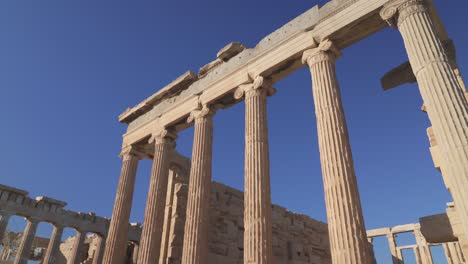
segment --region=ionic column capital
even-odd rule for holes
[[[206,105],[201,106],[197,109],[192,111],[187,119],[187,123],[191,123],[197,120],[198,119],[204,119],[208,117],[212,117],[215,113],[215,112],[212,107],[205,104]]]
[[[264,94],[267,96],[271,96],[275,94],[276,93],[276,89],[272,87],[272,81],[269,79],[263,78],[265,77],[258,75],[252,83],[241,85],[237,88],[234,94],[234,99],[238,100],[244,97],[256,95]]]
[[[172,143],[177,139],[177,135],[171,130],[167,129],[163,129],[152,134],[148,142],[150,143],[148,144],[157,144],[168,143],[168,144]]]
[[[131,145],[128,145],[123,147],[121,152],[118,156],[124,160],[128,160],[135,157],[139,159],[141,159],[144,155],[144,153],[138,150],[135,146]]]
[[[302,58],[302,64],[306,64],[310,67],[320,62],[327,61],[335,62],[334,61],[341,56],[341,53],[331,40],[327,39],[323,41],[322,41],[317,48],[315,48],[304,51]]]
[[[426,0],[395,0],[389,3],[384,6],[380,12],[380,16],[392,27],[396,28],[408,17],[416,13],[425,12],[427,11],[427,4]]]

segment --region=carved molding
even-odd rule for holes
[[[306,64],[310,67],[315,64],[324,61],[334,61],[338,58],[341,57],[341,53],[331,40],[327,39],[326,39],[319,44],[317,48],[311,49],[304,51],[302,58],[302,64]]]
[[[187,119],[187,123],[191,123],[195,120],[199,118],[204,118],[209,116],[213,116],[215,112],[212,107],[209,106],[205,104],[197,109],[192,111]]]
[[[275,94],[276,93],[276,89],[272,87],[272,81],[269,79],[267,79],[262,76],[258,76],[254,79],[253,83],[247,84],[242,85],[237,88],[234,94],[234,99],[238,100],[242,98],[248,93],[253,91],[257,93],[260,92],[265,92],[267,96],[271,96]]]
[[[123,159],[123,160],[127,160],[133,157],[137,157],[138,159],[142,159],[145,155],[145,153],[134,146],[133,145],[129,145],[124,147],[123,148],[120,154],[119,153],[119,157]]]
[[[407,18],[413,14],[423,12],[427,12],[427,4],[425,0],[395,0],[389,3],[384,6],[380,12],[380,16],[389,24],[389,26],[397,28],[399,24],[400,24]]]
[[[177,138],[177,136],[172,130],[166,129],[162,129],[164,130],[161,130],[152,134],[148,142],[149,144],[153,144],[153,143],[157,144],[162,143],[170,143],[174,142]]]

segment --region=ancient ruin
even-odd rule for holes
[[[102,263],[104,244],[110,221],[109,219],[97,216],[92,213],[82,213],[65,210],[66,202],[61,201],[46,197],[38,197],[34,199],[27,196],[28,192],[0,184],[0,241],[2,241],[2,250],[0,254],[0,260],[6,263],[25,264],[29,259],[39,258],[45,263],[81,263],[80,259],[82,255],[81,252],[85,243],[86,233],[90,232],[95,234],[95,244],[91,263]],[[14,214],[25,218],[27,223],[24,231],[20,234],[11,233],[6,231],[9,220]],[[53,225],[53,231],[50,239],[40,238],[36,237],[35,233],[40,222],[46,222]],[[73,239],[73,243],[68,243],[69,249],[62,249],[63,244],[61,239],[63,231],[65,227],[70,227],[76,230],[77,236]],[[141,226],[127,223],[128,237],[128,241],[139,241],[141,233]],[[20,242],[8,245],[3,241],[7,241]],[[37,248],[44,249],[37,253],[33,250]],[[68,261],[60,262],[64,255]],[[5,240],[3,236],[14,237],[11,239]],[[30,251],[34,251],[33,255]]]
[[[111,220],[88,214],[74,213],[63,209],[66,203],[44,197],[35,199],[28,198],[24,191],[2,186],[0,199],[1,217],[0,234],[11,213],[21,215],[29,219],[14,263],[27,263],[38,221],[54,223],[55,228],[44,258],[44,263],[52,263],[61,242],[57,239],[63,226],[71,226],[77,230],[69,263],[78,263],[85,231],[97,234],[100,240],[94,263],[116,264],[120,263],[159,264],[175,263],[192,264],[243,263],[247,264],[302,263],[370,264],[376,262],[371,244],[374,237],[387,236],[394,264],[403,263],[402,250],[413,250],[417,263],[432,264],[430,245],[442,245],[449,263],[465,263],[468,250],[468,97],[456,60],[455,49],[431,0],[333,0],[322,6],[315,6],[264,38],[252,49],[240,43],[231,43],[219,51],[216,59],[200,69],[198,74],[188,71],[134,107],[119,115],[119,122],[129,125],[122,142],[122,167]],[[335,61],[341,58],[341,50],[387,27],[393,27],[401,33],[409,61],[389,71],[382,79],[383,89],[388,90],[409,82],[417,82],[424,104],[423,108],[432,124],[428,132],[433,160],[453,198],[444,214],[422,217],[419,223],[366,231],[338,79],[335,69]],[[267,101],[276,91],[273,84],[302,67],[309,67],[311,75],[328,224],[322,223],[271,204]],[[245,102],[245,193],[211,181],[213,117],[220,110]],[[153,160],[145,213],[142,226],[129,224],[137,166],[142,159]],[[194,125],[193,153],[190,161],[174,151],[178,132]],[[395,234],[413,232],[417,244],[403,246],[395,244]]]

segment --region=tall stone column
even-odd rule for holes
[[[154,143],[155,149],[153,161],[152,172],[146,206],[143,226],[139,250],[138,259],[138,264],[153,264],[159,262],[160,248],[161,244],[164,215],[164,208],[168,182],[168,176],[170,159],[170,155],[173,149],[176,136],[164,129],[163,131],[151,137],[150,142]]]
[[[187,121],[189,123],[194,122],[194,137],[192,155],[192,159],[188,193],[186,217],[183,246],[182,263],[189,264],[207,263],[208,249],[208,235],[209,207],[211,192],[212,151],[213,133],[213,113],[206,104],[201,110],[196,110],[191,113]]]
[[[460,262],[456,262],[456,258],[457,256],[454,257],[452,252],[450,250],[448,245],[450,244],[448,243],[446,243],[442,245],[443,247],[446,258],[448,264],[456,264]]]
[[[392,263],[395,264],[402,264],[402,259],[398,257],[397,245],[395,239],[395,235],[392,233],[388,233],[387,236],[389,247],[392,258]]]
[[[273,262],[272,243],[272,217],[270,185],[269,145],[268,140],[267,111],[267,96],[273,95],[275,91],[270,82],[259,75],[255,80],[253,84],[244,85],[238,88],[235,93],[235,98],[239,99],[245,96],[245,174],[244,207],[244,264],[269,264]]]
[[[159,260],[159,264],[167,264],[167,259],[168,251],[170,246],[170,242],[172,239],[170,233],[170,228],[172,220],[173,215],[172,215],[174,191],[176,178],[176,167],[171,167],[169,170],[168,183],[168,187],[166,197],[166,203],[164,217],[163,231],[161,244],[161,248]]]
[[[398,247],[397,248],[397,254],[399,261],[400,259],[402,264],[404,263],[403,259],[402,248]]]
[[[452,242],[454,243],[449,243],[449,248],[453,255],[456,255],[460,263],[464,263],[465,261],[465,256],[464,256],[460,245],[459,242]]]
[[[57,253],[58,253],[60,249],[59,249],[63,232],[63,228],[61,225],[55,224],[53,227],[53,229],[48,245],[45,255],[43,259],[43,264],[54,264],[56,263]]]
[[[447,259],[447,263],[450,264],[456,264],[465,263],[465,259],[464,259],[458,244],[457,242],[450,242],[452,243],[447,243],[443,244],[445,255]]]
[[[30,251],[34,240],[38,224],[38,220],[33,218],[26,218],[27,224],[25,229],[23,233],[22,239],[19,247],[17,250],[16,256],[14,262],[14,264],[26,264],[28,261],[30,255]]]
[[[414,231],[414,235],[416,240],[417,245],[419,249],[420,255],[424,264],[433,264],[432,253],[431,255],[430,247],[422,233],[420,229],[418,228],[417,227]]]
[[[371,262],[367,245],[367,239],[360,199],[354,168],[347,126],[335,71],[335,61],[340,54],[331,41],[324,40],[317,48],[305,51],[303,55],[303,62],[307,63],[312,74],[313,92],[317,123],[319,147],[323,179],[332,259],[332,263],[361,264],[366,264]]]
[[[415,256],[416,264],[425,264],[422,262],[422,258],[421,257],[419,248],[417,246],[413,248],[413,251]]]
[[[97,238],[98,239],[96,247],[96,251],[95,251],[92,264],[101,264],[103,259],[104,254],[104,251],[106,240],[102,235],[98,235]]]
[[[122,157],[122,166],[112,215],[109,229],[105,245],[106,245],[102,264],[121,264],[124,262],[128,237],[128,228],[131,209],[133,198],[134,187],[139,157],[138,153],[133,147],[129,146],[123,150],[120,156]]]
[[[8,212],[2,211],[0,213],[0,242],[2,241],[6,231],[7,231],[7,228],[9,220],[12,214]]]
[[[83,231],[76,230],[76,234],[72,250],[70,257],[67,264],[80,264],[81,260],[81,255],[84,243],[85,238],[86,236],[86,232],[81,232]]]
[[[441,170],[447,176],[450,189],[456,205],[459,210],[465,234],[468,233],[468,102],[460,83],[449,61],[443,45],[437,34],[434,24],[429,14],[426,2],[422,0],[395,0],[386,5],[381,11],[381,17],[393,26],[398,28],[402,36],[411,65],[419,85],[421,95],[427,108],[427,112],[436,136],[443,160]]]

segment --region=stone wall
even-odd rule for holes
[[[325,223],[314,220],[307,216],[293,213],[282,207],[273,205],[273,242],[275,263],[288,264],[324,264],[331,263],[327,227]],[[209,259],[208,264],[234,264],[243,263],[243,192],[219,183],[212,183],[212,190],[209,235]],[[170,216],[171,220],[170,240],[167,257],[159,264],[179,264],[181,260],[187,191],[187,185],[179,182],[175,184],[172,207],[176,208]]]
[[[272,217],[273,221],[273,242],[275,263],[288,264],[331,264],[327,228],[326,224],[312,219],[307,216],[293,213],[282,207],[273,205]],[[209,264],[232,264],[243,263],[243,192],[219,183],[212,183],[212,192],[210,205],[209,254]],[[170,173],[169,190],[171,194],[167,196],[163,237],[164,257],[159,264],[181,264],[188,189],[188,181],[187,172]],[[97,249],[100,236],[94,233],[87,233],[79,258],[80,263],[91,263],[96,256]],[[69,237],[60,244],[60,251],[57,255],[56,264],[64,264],[70,261],[76,237]],[[129,225],[132,234],[129,238],[129,249],[126,256],[129,264],[132,257],[133,242],[138,244],[141,226],[137,225]],[[44,254],[48,244],[48,238],[36,237],[31,252],[38,248]],[[19,243],[21,239],[21,233],[11,233],[12,239]],[[22,211],[29,208],[18,205],[15,209]],[[32,256],[29,258],[39,260],[43,257],[41,253],[37,258]],[[96,219],[105,219],[92,215]],[[89,221],[85,219],[81,221]]]

